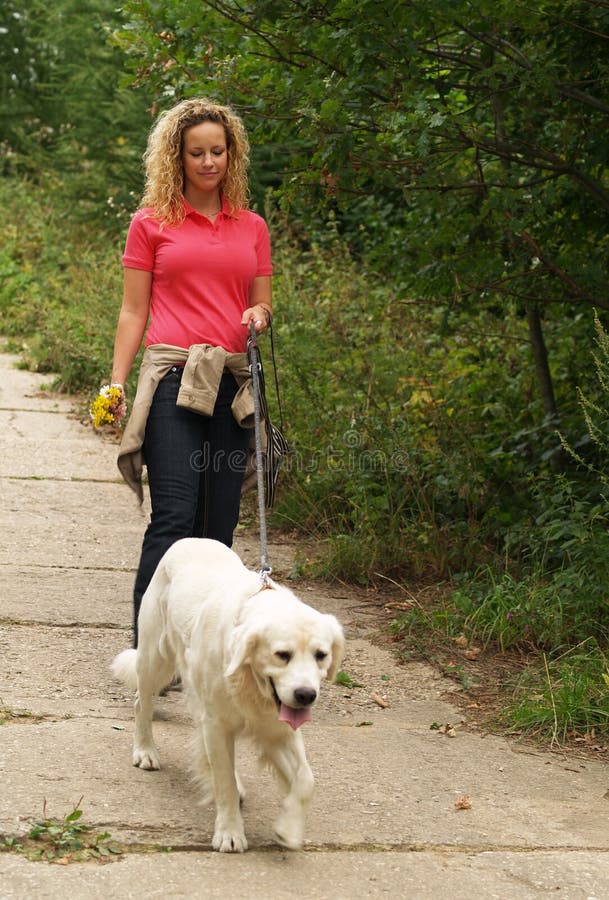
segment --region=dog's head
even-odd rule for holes
[[[332,615],[323,614],[300,601],[287,589],[274,586],[270,589],[262,591],[249,601],[243,620],[234,633],[229,662],[224,674],[230,679],[245,667],[249,667],[259,693],[266,699],[275,703],[280,720],[295,728],[311,718],[310,710],[319,695],[320,683],[325,678],[333,680],[338,671],[344,651],[344,635],[338,620]]]

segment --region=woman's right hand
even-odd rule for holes
[[[115,408],[114,413],[116,422],[119,422],[123,420],[127,411],[127,403],[125,391],[123,385],[118,382],[111,382],[110,387],[120,389],[120,398],[118,403]]]

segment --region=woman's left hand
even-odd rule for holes
[[[270,313],[268,309],[261,305],[256,305],[245,310],[241,322],[242,325],[249,327],[250,322],[253,320],[255,324],[256,333],[260,333],[266,329],[270,322]]]

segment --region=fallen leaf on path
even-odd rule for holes
[[[448,723],[438,729],[439,733],[444,734],[449,737],[456,737],[456,732],[455,728],[452,724]]]
[[[477,660],[479,656],[482,651],[482,649],[478,647],[472,647],[465,651],[465,658],[471,661]]]
[[[468,642],[467,638],[463,635],[461,635],[453,639],[453,641],[457,646],[462,647],[466,647],[468,646]]]
[[[574,738],[575,742],[585,744],[587,749],[596,752],[605,752],[609,749],[607,745],[602,745],[596,742],[596,736],[595,731],[593,728],[590,732],[582,736],[575,736]],[[573,732],[569,733],[572,737]]]
[[[410,610],[414,606],[413,602],[405,601],[396,601],[385,604],[385,609],[388,611],[393,610],[406,611]]]
[[[375,694],[371,696],[375,703],[383,709],[390,708],[391,704],[386,700],[379,695]]]
[[[456,809],[471,809],[472,805],[471,801],[468,795],[464,795],[455,801],[455,805]]]

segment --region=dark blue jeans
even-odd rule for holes
[[[213,416],[203,416],[175,405],[184,369],[175,367],[161,380],[155,392],[147,423],[143,450],[147,468],[152,510],[150,522],[145,533],[134,589],[134,646],[138,639],[137,619],[143,595],[162,556],[176,540],[187,537],[205,537],[215,539],[230,547],[239,515],[241,489],[251,431],[240,427],[232,415],[231,404],[237,390],[237,383],[231,374],[223,374]]]

